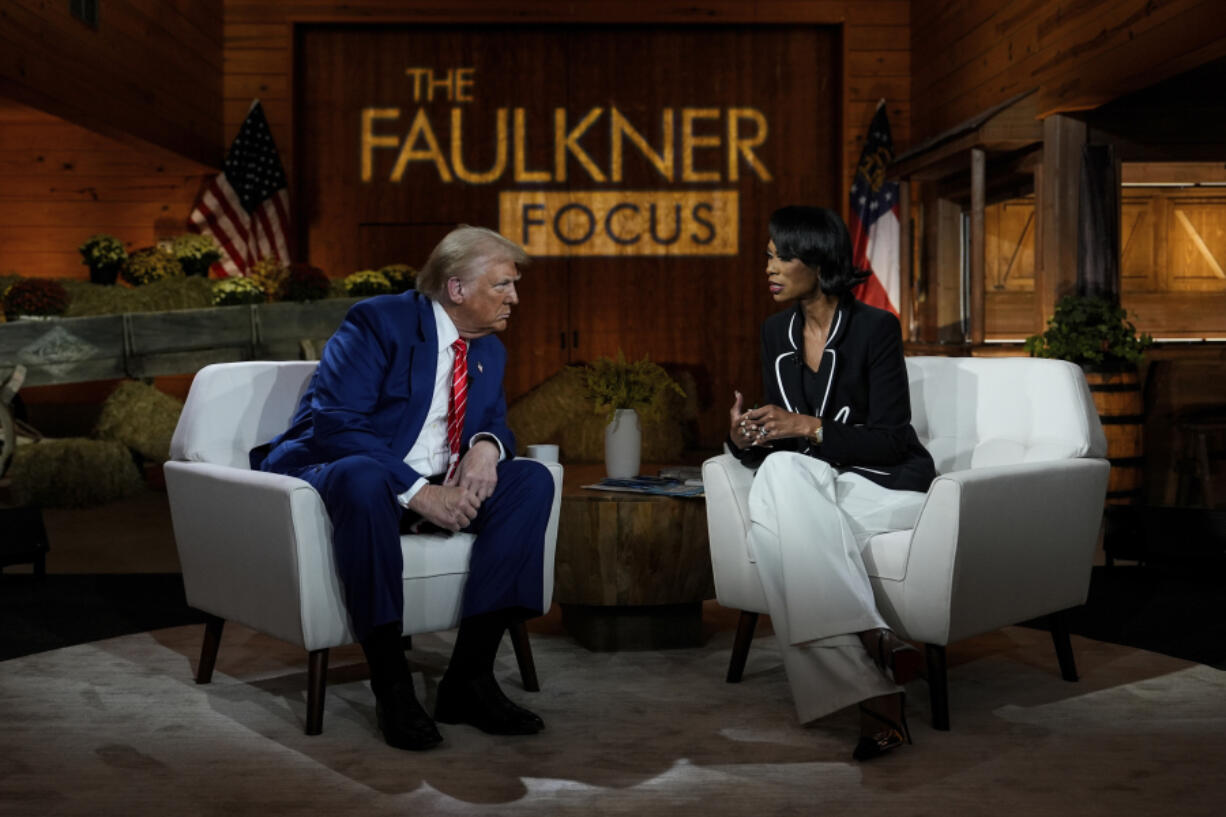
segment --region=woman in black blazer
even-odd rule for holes
[[[872,535],[912,527],[936,469],[910,423],[910,403],[899,322],[893,314],[857,301],[850,290],[863,276],[852,267],[850,238],[840,217],[827,209],[792,206],[778,210],[771,216],[766,275],[774,301],[795,305],[768,318],[762,328],[763,405],[745,411],[739,391],[732,409],[728,450],[744,465],[757,469],[749,500],[751,558],[756,561],[800,718],[806,722],[856,702],[861,706],[861,737],[853,755],[860,760],[876,757],[910,740],[905,719],[905,698],[899,687],[920,673],[920,653],[890,631],[877,610],[861,552]]]

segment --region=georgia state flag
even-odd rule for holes
[[[893,158],[892,140],[884,100],[880,100],[869,129],[850,191],[850,213],[849,226],[855,267],[870,272],[871,276],[853,290],[855,296],[864,302],[899,314],[900,290],[898,184],[885,180],[886,169]]]

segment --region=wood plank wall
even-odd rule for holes
[[[169,152],[147,147],[143,149],[99,134],[46,113],[0,100],[0,274],[36,277],[89,278],[77,248],[88,236],[105,231],[123,240],[130,250],[153,244],[159,230],[164,233],[181,232],[202,177],[212,173],[207,168]]]
[[[1039,116],[1058,112],[1088,109],[1126,93],[1142,88],[1226,54],[1226,17],[1221,0],[1081,0],[1075,3],[1039,2],[1032,0],[914,0],[912,7],[912,138],[919,143],[1021,92],[1039,88]]]
[[[294,0],[278,3],[224,0],[224,129],[228,141],[237,130],[254,96],[262,101],[287,170],[292,169],[292,35],[294,22],[574,23],[719,24],[747,23],[844,24],[844,111],[842,129],[843,194],[835,205],[845,210],[846,195],[867,128],[880,98],[887,102],[896,151],[905,149],[910,143],[911,93],[910,66],[910,0],[863,0],[848,2],[825,0],[701,0],[694,2],[557,3],[550,0],[457,0],[444,8],[432,0],[367,0],[358,3],[335,0]]]
[[[110,0],[101,4],[99,24],[96,31],[70,16],[68,0],[6,0],[0,8],[0,95],[114,137],[142,140],[207,165],[219,165],[221,157],[222,0]]]
[[[438,4],[427,1],[371,0],[361,3],[320,0],[287,2],[114,0],[104,4],[97,33],[67,15],[67,4],[14,0],[0,9],[0,98],[0,153],[0,273],[82,278],[76,246],[94,232],[113,232],[135,248],[153,242],[157,223],[184,222],[201,177],[217,166],[254,97],[262,99],[287,169],[292,172],[292,22],[433,21],[593,22],[666,24],[748,22],[844,25],[843,193],[834,205],[845,208],[846,193],[877,99],[886,99],[897,150],[910,144],[910,0],[846,2],[783,0],[708,0],[698,3],[556,4],[548,0],[455,2],[440,18]]]

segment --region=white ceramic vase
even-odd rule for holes
[[[605,428],[605,456],[607,475],[612,478],[624,479],[638,476],[641,457],[641,427],[637,413],[632,409],[616,409],[612,420]]]

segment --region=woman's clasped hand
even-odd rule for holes
[[[821,425],[821,420],[812,416],[790,412],[776,405],[757,406],[748,410],[743,408],[743,395],[737,390],[734,394],[734,403],[730,410],[731,425],[730,437],[739,448],[766,444],[779,439],[799,437],[811,437]]]

